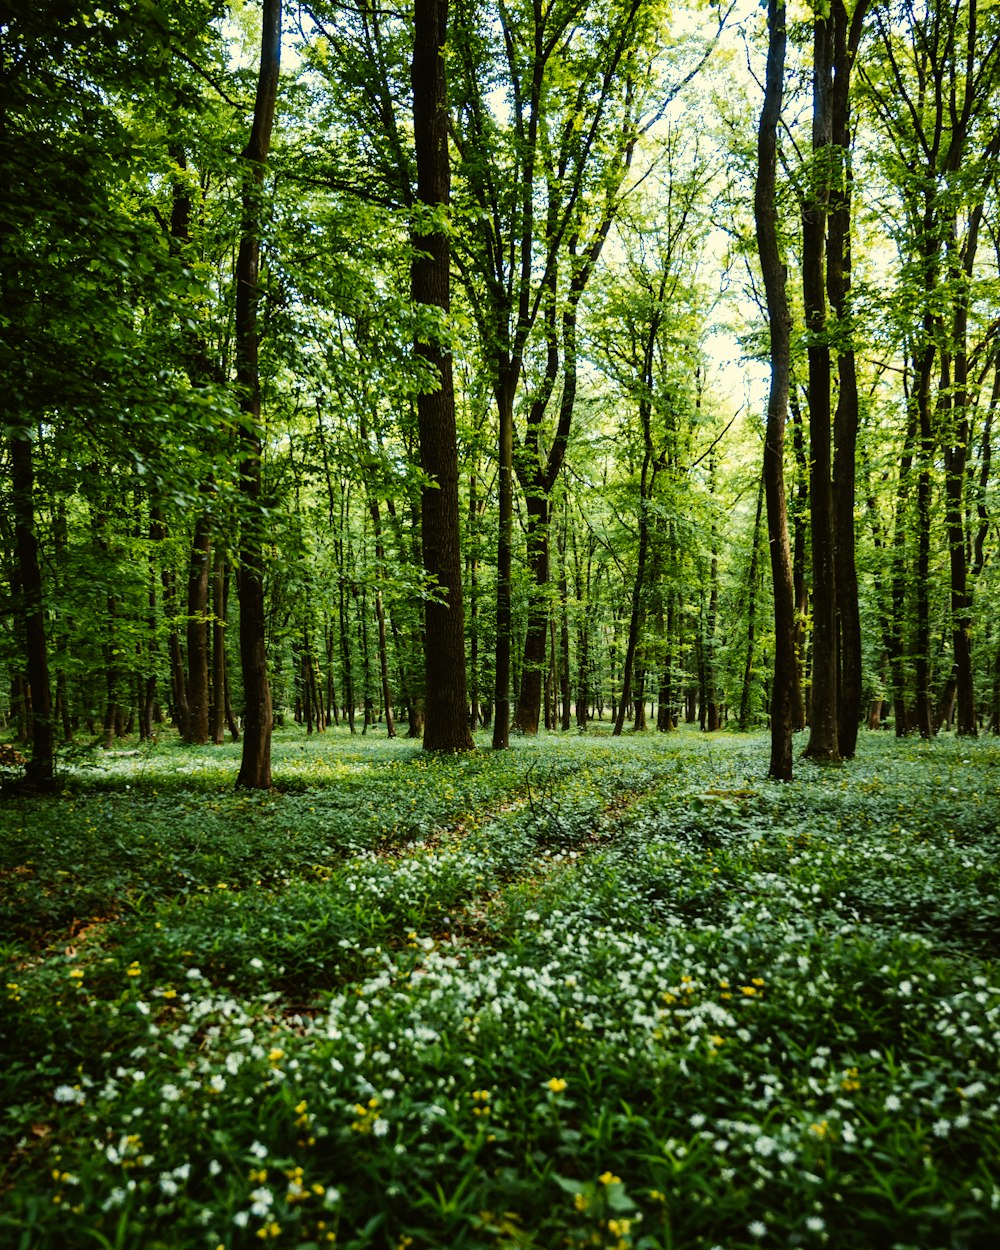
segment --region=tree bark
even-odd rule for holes
[[[225,721],[226,657],[226,623],[229,577],[228,563],[224,554],[217,544],[215,552],[212,580],[213,613],[212,636],[212,699],[210,721],[211,741],[216,745],[221,745],[224,740]]]
[[[788,405],[791,321],[786,293],[786,275],[778,244],[776,195],[777,129],[782,108],[786,41],[786,20],[784,0],[768,0],[768,49],[765,94],[758,132],[758,165],[754,201],[754,212],[759,254],[766,293],[770,336],[771,367],[763,468],[774,599],[775,635],[774,677],[771,704],[771,755],[768,775],[777,780],[792,780],[792,718],[795,675],[794,610],[791,557],[786,510],[783,463],[784,431]]]
[[[807,666],[808,652],[805,628],[809,613],[809,596],[806,575],[806,559],[809,500],[808,467],[801,405],[797,402],[795,390],[790,386],[789,402],[792,432],[793,455],[796,467],[796,484],[791,522],[793,532],[792,545],[792,567],[795,616],[794,637],[796,659],[793,698],[793,730],[805,729],[808,719],[805,676]]]
[[[639,503],[639,539],[635,580],[632,589],[629,629],[623,665],[622,684],[622,697],[617,709],[612,736],[621,736],[632,692],[633,670],[638,642],[649,539],[649,522],[648,511],[656,477],[656,465],[650,471],[649,452],[647,447],[641,473]]]
[[[466,569],[469,595],[469,663],[468,667],[470,707],[469,718],[470,728],[474,733],[480,720],[479,658],[479,599],[478,576],[478,533],[479,511],[477,474],[473,470],[469,479],[469,500],[467,537],[468,548]]]
[[[763,507],[764,485],[762,476],[758,487],[750,564],[748,578],[747,621],[747,648],[742,687],[738,727],[741,732],[748,731],[750,724],[750,707],[756,623],[757,572],[760,528]]]
[[[386,725],[387,737],[392,738],[397,736],[393,717],[389,676],[387,641],[386,616],[381,587],[376,585],[376,614],[377,624],[380,678]],[[382,536],[381,519],[377,499],[373,496],[369,496],[369,512],[372,518],[377,567],[380,575],[385,566],[385,551]]]
[[[448,0],[415,0],[412,74],[414,135],[417,170],[417,215],[413,239],[416,250],[410,277],[414,302],[439,311],[441,320],[436,334],[416,338],[415,353],[441,382],[434,390],[423,389],[417,399],[421,463],[431,482],[422,492],[423,565],[438,595],[425,601],[425,750],[462,751],[474,749],[468,718],[458,487],[457,441],[451,351],[442,340],[450,307],[450,239],[442,217],[450,201],[446,61]]]
[[[931,376],[936,350],[930,336],[933,328],[931,315],[925,315],[925,344],[917,361],[917,386],[915,398],[919,424],[919,442],[920,452],[917,483],[918,551],[915,592],[916,605],[915,648],[916,691],[915,700],[916,728],[923,739],[930,739],[934,734],[931,689],[930,550],[931,494],[931,469],[935,450],[931,418]]]
[[[495,682],[492,749],[509,748],[510,713],[512,607],[511,592],[513,530],[513,405],[516,376],[509,366],[502,371],[497,389],[499,428],[498,453],[498,529]]]
[[[713,515],[710,531],[711,541],[708,608],[705,616],[702,649],[705,684],[705,712],[703,728],[708,732],[717,732],[721,726],[720,710],[717,687],[718,681],[716,661],[716,630],[718,610],[719,578],[718,541],[718,527]],[[714,497],[715,489],[715,463],[713,454],[709,463],[709,491]]]
[[[843,0],[832,0],[834,78],[831,103],[831,140],[835,163],[828,234],[827,267],[827,292],[838,323],[840,347],[837,360],[838,392],[833,428],[833,495],[835,551],[835,590],[838,640],[837,737],[839,754],[845,759],[855,756],[862,704],[862,645],[856,557],[855,511],[856,491],[856,449],[859,420],[859,404],[855,356],[850,325],[851,246],[850,79],[869,0],[856,0],[850,18]]]
[[[813,632],[810,707],[810,738],[804,755],[829,762],[839,759],[837,704],[837,664],[838,650],[836,605],[835,528],[831,474],[831,353],[828,341],[825,284],[825,241],[830,188],[830,160],[832,129],[832,31],[829,17],[814,16],[812,162],[802,215],[802,286],[808,342],[808,394],[810,450],[810,508],[812,551]]]
[[[968,332],[969,297],[983,209],[982,201],[970,212],[964,248],[957,248],[954,224],[949,237],[949,258],[955,292],[952,331],[954,354],[951,399],[944,402],[952,417],[945,457],[946,524],[948,533],[953,647],[957,687],[957,716],[956,731],[959,736],[977,736],[976,710],[972,656],[972,602],[967,553],[968,541],[965,526],[965,491],[971,429],[969,412],[973,402],[969,381]],[[990,148],[995,149],[1000,140],[999,132]]]
[[[566,529],[568,522],[568,501],[564,513],[558,545],[560,563],[559,594],[560,617],[559,656],[559,683],[561,707],[560,723],[562,731],[567,732],[571,726],[570,665],[570,638],[567,571],[566,566]]]
[[[209,637],[208,609],[211,564],[212,530],[210,514],[206,511],[200,513],[196,519],[189,564],[186,631],[187,647],[187,719],[183,736],[185,741],[194,744],[203,744],[209,741]]]
[[[167,648],[170,674],[171,707],[174,720],[182,739],[187,735],[188,708],[186,676],[177,622],[177,593],[175,572],[164,558],[161,567],[161,577],[164,611],[168,624]],[[150,510],[150,539],[163,545],[166,538],[166,530],[161,510],[153,505]]]
[[[50,790],[55,784],[54,734],[42,574],[35,527],[34,500],[34,467],[32,457],[32,442],[23,429],[16,429],[10,436],[12,506],[15,532],[15,552],[20,590],[20,614],[26,641],[26,675],[31,694],[30,713],[31,754],[26,769],[27,782],[34,787]]]
[[[242,155],[245,162],[241,237],[236,270],[236,382],[242,419],[239,438],[241,491],[243,507],[239,554],[240,648],[245,707],[242,758],[237,787],[268,790],[271,785],[271,741],[273,714],[266,655],[264,584],[264,519],[261,509],[262,470],[261,399],[258,363],[259,335],[257,321],[261,211],[261,201],[279,83],[282,0],[263,0],[261,55],[251,135]]]
[[[519,732],[530,735],[538,734],[541,705],[542,680],[546,664],[546,639],[548,630],[549,612],[546,590],[549,579],[549,501],[545,494],[529,486],[526,490],[527,538],[528,560],[532,575],[532,584],[527,611],[527,622],[518,699],[514,717],[514,726]]]

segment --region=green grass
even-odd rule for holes
[[[275,794],[249,797],[232,791],[238,747],[194,750],[169,742],[124,754],[78,756],[59,796],[0,800],[0,941],[6,989],[0,1020],[0,1246],[16,1248],[410,1247],[599,1247],[626,1250],[825,1246],[843,1250],[993,1250],[1000,1238],[1000,746],[993,741],[916,743],[863,734],[857,762],[835,769],[800,764],[793,786],[766,783],[767,742],[725,735],[547,736],[465,758],[428,759],[410,742],[284,731],[275,739]]]

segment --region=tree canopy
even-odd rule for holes
[[[60,743],[176,731],[192,744],[243,736],[242,786],[268,788],[271,720],[425,737],[428,750],[470,750],[480,729],[501,749],[511,735],[604,722],[614,730],[771,726],[773,776],[792,776],[792,733],[809,725],[808,753],[830,761],[854,755],[860,727],[918,734],[1000,732],[996,479],[991,443],[1000,390],[1000,8],[983,0],[839,0],[828,6],[665,4],[658,0],[421,0],[412,13],[371,4],[75,3],[24,7],[4,20],[0,68],[0,351],[2,398],[0,706],[15,740],[28,745],[30,784],[52,785]]]

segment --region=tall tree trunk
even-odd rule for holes
[[[333,622],[329,616],[324,616],[324,640],[326,663],[326,689],[327,721],[339,727],[340,719],[334,675],[335,634]]]
[[[836,163],[828,233],[827,290],[844,345],[838,354],[838,394],[833,427],[833,482],[836,606],[839,647],[837,702],[837,737],[839,753],[844,758],[854,758],[861,714],[862,688],[861,629],[856,562],[855,508],[856,448],[859,419],[859,404],[855,355],[849,328],[849,296],[851,281],[851,215],[852,181],[850,155],[850,79],[869,0],[856,0],[849,18],[844,0],[832,0],[834,83],[832,93],[831,141]]]
[[[355,719],[356,699],[354,685],[350,640],[347,590],[348,586],[346,574],[344,570],[342,543],[340,555],[341,564],[338,580],[338,610],[342,679],[342,687],[344,698],[344,712],[351,734],[355,734]]]
[[[245,706],[242,758],[237,787],[268,790],[271,785],[271,741],[273,714],[266,655],[263,551],[265,527],[260,505],[262,474],[261,400],[258,363],[259,335],[257,321],[261,212],[265,167],[269,151],[279,82],[282,0],[263,0],[261,55],[251,135],[242,155],[246,165],[243,188],[241,237],[236,270],[236,382],[242,419],[239,438],[240,482],[243,509],[239,551],[240,649]]]
[[[664,651],[658,696],[657,729],[661,732],[669,732],[677,727],[675,674],[674,670],[676,625],[675,614],[676,597],[672,590],[668,594],[665,615],[661,605],[662,632],[664,643]]]
[[[831,351],[828,343],[825,283],[825,240],[830,188],[830,161],[832,130],[832,19],[818,14],[813,17],[813,91],[812,164],[802,212],[802,282],[806,327],[809,334],[808,357],[808,392],[810,448],[810,508],[812,552],[813,629],[809,741],[805,756],[830,761],[839,759],[837,704],[837,668],[838,656],[834,513],[831,474]]]
[[[175,572],[165,557],[161,557],[161,583],[163,587],[164,614],[168,624],[167,648],[171,682],[171,704],[174,720],[182,739],[186,738],[188,717],[187,682],[177,622],[177,593]],[[166,531],[161,510],[155,506],[150,507],[150,536],[153,541],[163,544],[166,538]]]
[[[468,550],[466,567],[469,599],[469,667],[470,727],[474,732],[478,725],[480,712],[479,701],[479,611],[478,576],[478,531],[479,512],[477,476],[473,470],[469,480],[469,503],[467,536]]]
[[[380,681],[387,737],[392,738],[396,737],[392,708],[388,663],[386,617],[381,589],[376,587],[376,612]]]
[[[380,677],[383,703],[385,710],[387,737],[392,738],[397,736],[393,717],[388,662],[386,613],[380,585],[376,585],[376,616],[377,622]],[[369,495],[369,512],[372,518],[377,568],[381,579],[385,566],[385,551],[382,534],[381,518],[378,502],[374,495]]]
[[[930,555],[931,490],[931,473],[934,451],[931,417],[931,378],[935,349],[931,342],[921,352],[917,365],[917,383],[916,400],[919,423],[919,441],[920,453],[917,482],[917,511],[918,551],[915,590],[916,610],[915,635],[915,661],[916,679],[915,712],[917,730],[922,738],[929,739],[934,735],[931,686]]]
[[[632,695],[633,676],[641,619],[642,599],[645,580],[647,555],[649,546],[649,502],[652,498],[657,472],[655,464],[650,470],[648,446],[640,475],[639,515],[639,538],[635,579],[632,591],[629,627],[623,664],[622,685],[622,697],[616,713],[613,736],[621,736],[623,729],[624,721]]]
[[[187,641],[187,692],[188,712],[184,740],[193,744],[203,744],[209,741],[209,635],[208,610],[212,539],[212,527],[210,514],[205,510],[196,519],[190,557],[188,581],[186,635]]]
[[[576,722],[581,733],[587,728],[591,696],[590,600],[593,546],[593,537],[588,533],[586,556],[585,561],[578,551],[574,529],[573,538],[575,569],[575,587],[578,606],[577,621],[577,673]]]
[[[531,735],[538,734],[542,684],[546,663],[546,638],[548,630],[549,612],[546,590],[549,579],[549,502],[546,496],[529,488],[526,498],[528,560],[533,581],[527,609],[527,621],[518,699],[513,724],[519,732]]]
[[[51,789],[55,783],[54,729],[53,725],[42,573],[39,559],[34,506],[34,469],[32,457],[32,441],[23,429],[15,429],[10,436],[12,506],[15,536],[15,552],[20,593],[19,613],[26,641],[26,675],[31,694],[31,715],[30,722],[31,754],[25,773],[29,784],[42,789]]]
[[[367,590],[363,587],[359,588],[358,583],[352,583],[351,587],[355,603],[358,641],[360,646],[362,661],[362,683],[363,721],[362,736],[366,735],[370,726],[375,723],[372,691],[373,687],[369,640],[369,622],[367,608]]]
[[[970,213],[965,246],[960,250],[955,242],[956,229],[953,222],[949,242],[949,257],[954,295],[952,334],[954,353],[951,399],[944,402],[952,417],[945,454],[946,527],[948,531],[953,649],[957,687],[957,716],[956,731],[959,736],[977,736],[977,730],[972,653],[972,593],[970,588],[965,525],[965,490],[970,438],[970,410],[973,400],[969,382],[968,335],[969,295],[984,204],[978,203]],[[995,150],[1000,138],[996,138],[992,146]]]
[[[139,742],[151,741],[153,737],[153,723],[156,695],[156,655],[158,648],[156,640],[157,606],[156,586],[157,580],[155,561],[151,554],[148,571],[147,610],[146,622],[147,636],[145,646],[146,670],[144,675],[140,674],[137,683],[137,698],[139,713]],[[57,677],[57,709],[62,701],[62,673]],[[151,517],[147,531],[150,542],[150,552],[153,552],[154,528]],[[137,644],[137,651],[142,655],[142,644]]]
[[[809,597],[806,573],[806,562],[809,498],[809,471],[805,443],[803,415],[794,387],[790,387],[789,401],[792,431],[792,442],[796,471],[796,482],[792,520],[792,570],[795,617],[794,638],[796,659],[793,698],[793,729],[797,731],[805,728],[809,719],[806,699],[807,641],[805,628],[809,613]]]
[[[756,622],[756,605],[760,527],[763,507],[764,484],[762,476],[758,487],[749,572],[748,577],[747,618],[747,648],[742,687],[738,727],[741,732],[748,731],[750,723],[750,707]]]
[[[424,750],[461,751],[474,749],[468,718],[458,484],[458,461],[451,351],[442,341],[443,323],[433,338],[416,339],[415,354],[441,382],[434,390],[422,390],[417,399],[421,463],[431,482],[422,491],[423,566],[441,597],[425,600],[425,707]],[[450,243],[448,231],[439,218],[450,202],[446,60],[448,0],[415,0],[412,74],[414,138],[416,152],[418,215],[412,239],[416,250],[410,275],[414,302],[439,311],[444,322],[450,311]]]
[[[565,732],[571,728],[570,659],[570,639],[567,572],[566,565],[566,530],[568,523],[568,500],[564,510],[558,545],[560,561],[559,597],[560,615],[559,660],[559,682],[561,706],[561,729]]]
[[[907,598],[907,559],[908,509],[910,494],[910,479],[917,434],[917,406],[907,394],[907,429],[900,460],[893,527],[891,561],[891,593],[889,597],[887,645],[893,703],[894,732],[896,737],[908,736],[912,728],[908,703],[905,658],[905,613]]]
[[[212,699],[210,719],[210,733],[213,744],[220,745],[224,742],[225,718],[226,656],[226,619],[229,577],[228,563],[221,547],[217,543],[215,551],[212,578],[213,619],[212,630]]]
[[[766,294],[770,335],[771,373],[766,428],[763,471],[774,597],[775,656],[771,709],[771,752],[769,775],[778,780],[792,780],[792,718],[795,675],[794,610],[791,557],[785,498],[783,462],[784,432],[788,406],[791,322],[787,299],[785,271],[778,244],[776,194],[777,132],[782,107],[786,41],[786,12],[783,0],[768,0],[768,49],[765,94],[758,132],[758,163],[754,207],[758,246]]]
[[[707,732],[717,732],[721,726],[717,686],[716,651],[716,631],[719,587],[718,528],[713,515],[710,531],[711,548],[708,609],[705,617],[702,650],[705,685],[705,708],[704,727]],[[713,454],[709,464],[709,491],[714,495],[715,463]]]
[[[516,378],[510,366],[501,371],[497,395],[499,423],[497,593],[494,713],[492,743],[493,749],[509,748],[510,711],[512,606],[513,484],[513,430],[514,426],[513,403]]]

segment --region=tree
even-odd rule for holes
[[[422,492],[422,538],[424,570],[432,581],[434,594],[425,601],[425,750],[458,751],[474,748],[468,720],[458,496],[458,462],[451,349],[443,340],[449,331],[446,321],[450,308],[450,250],[446,215],[450,197],[446,67],[448,0],[415,0],[412,80],[414,130],[417,170],[417,201],[413,240],[412,293],[419,310],[436,311],[440,317],[426,316],[426,329],[418,325],[415,352],[426,365],[431,382],[421,387],[417,401],[422,466],[429,479]]]
[[[862,644],[856,552],[855,511],[857,465],[856,450],[860,417],[856,357],[850,304],[852,259],[851,236],[853,177],[851,167],[851,87],[853,70],[869,0],[856,0],[850,14],[843,0],[834,0],[831,11],[833,16],[832,62],[834,77],[831,99],[831,140],[834,169],[827,242],[827,286],[831,308],[837,320],[837,399],[833,421],[833,454],[832,473],[838,654],[837,686],[838,750],[844,759],[855,755],[862,700]]]
[[[777,132],[783,101],[786,43],[786,11],[783,0],[768,0],[768,50],[764,101],[758,129],[758,170],[754,198],[754,214],[770,331],[771,373],[766,426],[763,469],[774,602],[775,649],[771,710],[771,754],[769,775],[777,780],[792,780],[792,703],[795,679],[794,610],[791,559],[784,486],[784,430],[788,408],[791,321],[786,290],[785,268],[779,251],[776,198]]]
[[[579,305],[617,213],[637,143],[704,61],[707,52],[698,46],[694,63],[670,89],[660,83],[657,50],[664,14],[651,0],[622,0],[601,7],[582,0],[548,6],[537,0],[501,6],[498,23],[476,0],[462,0],[456,133],[462,198],[468,214],[456,257],[489,364],[498,417],[499,485],[495,748],[508,745],[511,666],[511,577],[514,477],[519,479],[526,499],[528,560],[533,570],[516,726],[525,733],[538,728],[547,631],[551,496],[563,462],[573,416],[577,385],[577,324]],[[527,382],[523,437],[515,426],[517,399]]]
[[[849,158],[849,107],[851,74],[868,2],[857,0],[849,14],[844,0],[833,0],[828,10],[818,11],[813,19],[812,150],[802,211],[802,277],[807,336],[810,451],[809,495],[812,542],[813,602],[813,656],[808,757],[831,761],[854,754],[860,711],[861,685],[860,626],[854,553],[855,448],[858,425],[858,394],[849,324],[851,193]],[[835,416],[831,406],[834,355],[838,363],[838,389]],[[835,335],[829,313],[839,321]]]
[[[263,0],[260,62],[252,129],[242,157],[245,162],[240,245],[236,268],[236,385],[242,420],[239,427],[240,483],[243,505],[239,555],[240,649],[245,708],[241,765],[236,784],[240,788],[269,789],[271,784],[270,748],[273,718],[265,642],[264,563],[264,518],[261,506],[261,400],[258,364],[259,338],[257,319],[261,220],[265,167],[270,146],[279,83],[282,0]]]
[[[946,685],[957,697],[959,734],[977,733],[972,647],[971,519],[978,516],[968,501],[974,416],[986,374],[975,385],[969,367],[977,346],[970,341],[979,237],[990,192],[996,186],[1000,136],[996,110],[1000,80],[1000,32],[994,7],[980,3],[954,4],[939,0],[925,6],[901,5],[896,22],[881,8],[875,10],[877,49],[863,69],[867,96],[887,143],[878,160],[899,190],[893,231],[901,258],[897,297],[902,313],[902,338],[913,380],[909,392],[917,457],[918,558],[915,591],[914,657],[916,673],[915,716],[920,735],[930,737],[938,727],[932,690],[931,531],[935,460],[941,458],[948,553],[952,663]]]

